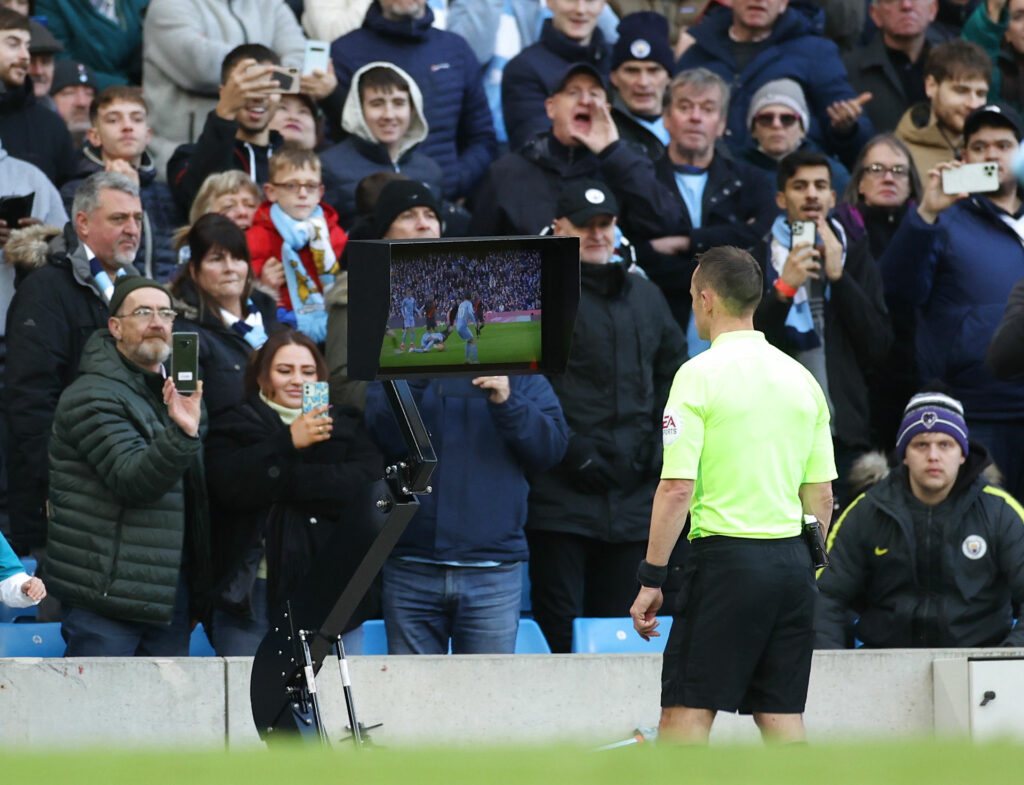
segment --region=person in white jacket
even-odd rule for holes
[[[22,563],[11,548],[4,536],[0,533],[0,603],[16,608],[28,607],[37,604],[46,597],[46,589],[42,580],[27,574]]]
[[[162,179],[171,155],[179,145],[197,140],[208,114],[217,105],[221,64],[227,54],[237,46],[246,43],[262,43],[278,54],[285,66],[301,67],[305,49],[305,37],[293,13],[283,0],[152,0],[148,7],[143,30],[144,57],[142,89],[151,108],[150,123],[156,134],[149,148]]]

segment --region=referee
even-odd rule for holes
[[[827,402],[812,375],[798,362],[773,347],[753,327],[753,316],[763,293],[759,264],[745,251],[727,246],[713,248],[701,255],[689,288],[698,335],[712,342],[710,349],[685,363],[676,374],[663,418],[664,466],[654,501],[646,558],[637,572],[641,589],[630,611],[636,631],[645,639],[655,636],[669,557],[690,512],[691,549],[663,662],[660,738],[693,743],[706,743],[717,710],[751,713],[766,740],[801,741],[806,737],[802,719],[811,665],[816,588],[810,552],[801,535],[802,513],[814,513],[826,530],[832,511],[831,481],[836,478]]]

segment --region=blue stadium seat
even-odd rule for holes
[[[192,631],[190,639],[189,656],[197,657],[216,656],[216,653],[208,637],[202,624],[198,623]]]
[[[36,619],[38,611],[38,606],[34,605],[27,607],[15,608],[0,602],[0,623],[4,623],[13,622],[19,619]]]
[[[61,635],[59,623],[0,623],[0,657],[63,657],[66,645]]]
[[[659,637],[652,637],[650,641],[645,641],[633,630],[632,618],[575,618],[573,624],[573,634],[572,653],[660,653],[664,651],[672,621],[672,616],[659,617],[660,624],[658,628]]]
[[[24,567],[25,572],[33,576],[35,575],[38,565],[37,561],[34,557],[27,556],[23,557],[19,557]]]
[[[362,625],[363,634],[362,655],[386,655],[388,652],[387,639],[385,628],[384,621],[379,619],[365,621]]]
[[[551,654],[551,649],[537,622],[532,619],[522,618],[519,623],[515,647],[515,654]]]

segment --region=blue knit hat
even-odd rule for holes
[[[673,71],[674,57],[669,41],[668,20],[657,12],[636,12],[622,17],[617,28],[619,37],[613,47],[611,62],[611,70],[615,70],[624,62],[632,60],[650,60],[663,66],[670,75]]]
[[[930,392],[914,395],[905,409],[903,419],[898,432],[896,447],[900,461],[904,458],[909,443],[917,435],[923,433],[943,433],[956,439],[965,457],[968,453],[968,430],[964,419],[963,406],[959,401],[941,393]]]

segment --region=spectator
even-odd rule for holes
[[[779,164],[777,204],[784,212],[773,225],[766,255],[766,292],[754,321],[772,344],[790,354],[809,370],[824,392],[830,410],[838,480],[834,484],[834,496],[842,505],[849,501],[844,481],[856,456],[870,449],[871,404],[866,378],[882,364],[892,342],[892,330],[885,304],[880,273],[864,239],[853,241],[830,215],[835,202],[827,159],[819,153],[798,150]],[[793,243],[791,227],[794,221],[812,221],[816,226],[815,244]]]
[[[860,148],[872,135],[871,121],[863,115],[863,105],[871,96],[864,94],[856,96],[850,85],[836,45],[817,34],[821,10],[807,6],[787,6],[787,0],[734,0],[731,11],[718,10],[709,14],[690,33],[695,41],[678,60],[679,69],[706,67],[735,86],[727,122],[726,139],[734,150],[741,151],[749,141],[749,128],[746,124],[750,101],[756,91],[767,82],[786,77],[801,84],[811,109],[811,119],[808,135],[818,147],[848,163],[852,162]]]
[[[68,58],[88,66],[96,77],[97,91],[112,85],[139,85],[142,79],[142,38],[143,16],[149,0],[125,0],[107,3],[81,3],[74,0],[36,0],[36,13],[46,19],[46,25],[63,44]]]
[[[1024,0],[992,0],[979,3],[964,26],[962,34],[965,39],[981,46],[991,58],[994,66],[987,100],[993,102],[1002,101],[1019,113],[1024,110],[1024,80],[1021,75],[1024,64]]]
[[[366,492],[383,471],[382,459],[356,411],[348,409],[302,411],[302,383],[327,380],[327,366],[310,338],[289,328],[273,335],[253,357],[245,376],[244,399],[212,419],[207,448],[207,476],[214,520],[219,523],[213,532],[214,576],[213,644],[220,656],[253,656],[268,628],[268,611],[280,606],[292,593],[326,540],[363,513],[361,505],[370,508]],[[349,625],[358,626],[364,619],[356,618]]]
[[[229,218],[213,212],[200,217],[189,229],[185,239],[190,250],[188,263],[181,267],[170,288],[175,307],[180,315],[175,324],[175,331],[195,332],[199,335],[198,350],[200,376],[206,384],[204,399],[211,416],[242,401],[243,376],[248,359],[278,327],[274,298],[254,289],[249,250],[244,232]]]
[[[337,0],[305,0],[301,21],[302,26],[309,38],[316,40],[333,41],[359,28],[362,24],[372,0],[345,0],[341,3]]]
[[[973,436],[986,446],[1006,479],[1005,486],[1016,498],[1024,498],[1024,454],[1019,447],[1024,441],[1024,384],[1021,380],[997,381],[984,363],[985,352],[1004,311],[1008,292],[1024,274],[1024,249],[1017,223],[1023,205],[1011,162],[1024,131],[1019,117],[1009,108],[989,104],[972,112],[964,123],[964,163],[998,162],[1000,189],[988,195],[946,195],[941,188],[941,172],[958,164],[942,163],[930,171],[921,204],[907,214],[891,242],[883,272],[887,293],[918,309],[917,358],[922,379],[940,379],[951,387],[953,395],[964,403]]]
[[[987,482],[981,471],[991,462],[984,447],[969,438],[961,402],[939,393],[924,393],[911,398],[897,436],[897,454],[903,465],[851,504],[835,524],[829,537],[830,566],[820,573],[815,629],[817,648],[853,648],[846,633],[847,617],[857,614],[856,637],[872,648],[1024,646],[1024,628],[1014,626],[1014,611],[1024,600],[1024,520],[1019,503],[1004,490]]]
[[[304,37],[292,11],[282,0],[233,0],[229,5],[217,0],[150,0],[143,28],[143,89],[147,100],[154,109],[151,124],[158,134],[152,146],[158,171],[164,171],[172,155],[180,145],[197,142],[202,131],[207,130],[203,119],[218,106],[224,111],[223,98],[230,71],[222,71],[222,63],[240,45],[261,45],[278,54],[269,60],[256,56],[262,62],[282,62],[288,66],[301,66],[304,52]],[[242,79],[238,78],[229,88],[236,100]],[[232,113],[220,115],[224,121],[234,121],[241,104]],[[260,73],[248,82],[259,82]]]
[[[662,446],[662,413],[673,378],[686,357],[685,339],[657,286],[611,262],[618,205],[609,189],[597,180],[570,183],[559,196],[554,235],[580,238],[581,297],[567,369],[550,380],[569,425],[569,444],[564,460],[548,472],[531,475],[527,530],[532,610],[553,652],[571,652],[573,617],[619,617],[626,613],[636,593],[636,565],[644,556],[655,487],[660,474]],[[608,381],[606,385],[594,385],[595,378]]]
[[[681,36],[685,35],[687,28],[693,26],[701,17],[694,18],[693,13],[696,7],[675,2],[671,0],[608,0],[608,5],[621,19],[634,12],[647,11],[657,12],[666,18],[668,25],[668,31],[666,37],[670,46],[675,47]],[[710,8],[716,8],[718,4],[710,3]],[[702,11],[701,16],[706,12]]]
[[[76,177],[65,184],[60,190],[66,206],[70,207],[76,190],[87,177],[98,171],[114,171],[124,174],[138,184],[143,206],[143,230],[136,264],[146,277],[162,281],[168,280],[177,268],[177,257],[173,248],[173,232],[182,220],[167,183],[157,182],[155,165],[147,147],[152,137],[152,130],[148,123],[148,107],[140,88],[116,85],[103,90],[93,101],[90,108],[91,126],[87,133],[84,145],[77,157]]]
[[[35,20],[30,20],[31,38],[29,47],[30,59],[28,74],[31,78],[35,96],[40,102],[45,103],[49,100],[49,92],[53,79],[55,66],[54,59],[55,55],[63,52],[63,46],[44,25]]]
[[[1024,371],[1024,279],[1016,283],[1010,292],[1005,312],[989,345],[986,355],[986,362],[996,378],[1004,380],[1020,376]]]
[[[924,179],[929,171],[941,162],[951,160],[959,156],[963,145],[962,133],[965,119],[971,112],[984,104],[992,76],[992,63],[980,46],[961,40],[951,40],[932,48],[925,64],[925,90],[929,100],[910,107],[901,118],[895,133],[910,149],[918,176]]]
[[[433,27],[434,16],[424,0],[373,0],[361,27],[333,42],[331,53],[339,84],[338,95],[343,101],[349,91],[355,72],[369,62],[388,61],[402,69],[424,92],[423,107],[429,132],[419,150],[440,164],[444,175],[444,196],[449,199],[467,196],[474,188],[495,156],[497,148],[491,116],[481,81],[478,63],[465,40],[459,36]]]
[[[938,0],[871,0],[867,12],[879,29],[867,44],[862,44],[844,57],[852,87],[858,92],[869,92],[873,96],[864,109],[877,132],[894,131],[907,108],[927,99],[924,85],[926,60],[931,47],[943,40],[930,26],[935,19],[938,8]]]
[[[70,133],[75,150],[79,150],[84,143],[85,135],[91,127],[90,108],[97,92],[96,83],[87,67],[69,60],[61,60],[56,63],[50,90],[51,101],[66,125]]]
[[[282,94],[268,126],[270,130],[279,133],[285,142],[291,142],[305,149],[314,150],[321,148],[321,132],[322,120],[318,106],[312,96],[302,93],[295,94]]]
[[[5,249],[10,263],[36,268],[19,284],[7,314],[7,366],[4,380],[5,412],[10,443],[9,504],[12,537],[21,549],[43,547],[46,535],[47,445],[59,395],[76,377],[84,345],[89,334],[104,326],[109,314],[107,307],[116,277],[138,274],[132,264],[139,245],[142,210],[137,186],[123,174],[102,171],[88,178],[76,194],[71,221],[62,232],[51,227],[29,227],[17,259],[12,248]]]
[[[337,219],[335,210],[321,201],[324,191],[321,179],[321,164],[315,152],[285,144],[270,161],[270,178],[264,187],[267,201],[259,207],[247,235],[254,271],[265,287],[277,289],[278,317],[281,322],[297,328],[319,344],[325,343],[327,329],[327,313],[324,299],[341,270],[339,263],[347,238]]]
[[[203,215],[210,212],[220,214],[230,218],[241,230],[246,231],[251,227],[255,213],[263,199],[259,188],[245,172],[237,169],[209,175],[200,187],[189,213],[189,225],[193,224]]]
[[[363,178],[377,171],[400,171],[409,178],[425,183],[439,195],[443,188],[443,173],[436,162],[416,149],[427,136],[428,129],[423,113],[422,98],[418,85],[401,69],[385,62],[372,62],[359,69],[353,76],[354,89],[349,91],[342,117],[342,127],[349,135],[346,140],[324,152],[321,157],[325,181],[331,182],[331,189],[325,193],[324,200],[338,211],[340,223],[350,227],[356,216],[355,187]]]
[[[819,150],[807,137],[806,130],[809,125],[810,117],[805,98],[799,84],[790,79],[782,79],[766,83],[753,95],[748,113],[748,125],[750,129],[751,143],[743,152],[743,158],[773,176],[777,170],[778,163],[790,153],[798,149]],[[828,156],[834,190],[838,192],[844,191],[849,180],[849,173],[844,165],[833,157]]]
[[[629,142],[642,145],[651,159],[656,160],[665,154],[665,147],[669,142],[669,135],[664,126],[662,114],[665,92],[670,80],[673,63],[673,55],[667,39],[667,22],[662,15],[652,12],[633,13],[623,18],[618,27],[620,36],[612,49],[610,81],[617,90],[612,102],[612,114],[621,138]]]
[[[653,163],[639,151],[621,141],[610,113],[606,86],[599,72],[589,64],[579,63],[568,67],[546,103],[546,110],[553,123],[552,129],[539,134],[523,147],[502,157],[491,168],[476,197],[469,232],[474,235],[536,234],[551,221],[559,191],[569,180],[600,179],[608,185],[624,207],[621,218],[623,231],[634,240],[663,234],[673,220],[671,195],[655,178]]]
[[[921,186],[906,146],[891,133],[875,137],[866,145],[854,166],[851,179],[834,214],[851,241],[866,239],[871,256],[884,266],[889,243],[909,210],[915,209],[921,198]],[[871,436],[872,444],[884,446],[888,453],[895,445],[895,436],[906,402],[920,387],[921,380],[917,368],[915,340],[916,322],[915,308],[886,291],[885,300],[893,330],[893,342],[889,354],[876,373],[869,375],[872,423]]]
[[[687,333],[687,342],[691,357],[708,344],[700,340],[693,325],[689,289],[697,254],[717,245],[731,244],[756,252],[777,211],[768,194],[771,188],[768,177],[750,165],[735,160],[725,152],[715,148],[724,131],[729,102],[729,88],[721,78],[704,68],[679,72],[668,88],[668,102],[663,113],[665,126],[671,136],[666,155],[655,164],[656,176],[674,199],[666,214],[676,217],[673,226],[659,238],[638,245],[639,263],[662,290],[678,323]]]
[[[51,475],[46,573],[51,590],[62,603],[62,635],[67,643],[66,656],[188,656],[192,618],[203,618],[210,574],[209,527],[202,459],[202,381],[194,394],[182,395],[162,372],[170,353],[170,336],[174,315],[168,291],[143,277],[121,277],[110,299],[109,333],[100,329],[91,335],[82,354],[81,375],[63,393],[56,410],[50,446]]]
[[[35,97],[32,81],[28,74],[31,63],[29,51],[31,28],[27,17],[6,8],[0,8],[0,105],[0,137],[8,154],[37,166],[59,187],[73,172],[73,150],[71,138],[63,121]]]
[[[604,7],[604,0],[547,0],[553,17],[544,21],[539,41],[528,46],[506,64],[502,78],[502,106],[509,143],[512,150],[518,150],[537,134],[551,128],[551,118],[545,111],[546,103],[568,67],[576,63],[590,63],[605,79],[609,71],[609,47],[602,32],[598,27],[598,18]]]
[[[543,376],[483,376],[471,380],[482,395],[450,397],[437,381],[412,381],[413,395],[432,438],[438,462],[430,482],[434,491],[425,498],[383,568],[382,604],[390,654],[444,654],[450,646],[453,653],[513,653],[521,605],[521,564],[529,556],[524,530],[528,489],[525,473],[546,471],[560,460],[568,443],[564,416],[549,383]],[[403,442],[381,386],[375,383],[367,393],[367,424],[389,459],[402,455]]]
[[[37,577],[29,576],[25,571],[24,566],[11,548],[4,536],[0,533],[0,603],[9,607],[22,608],[38,604],[46,595],[46,590],[43,581]]]

